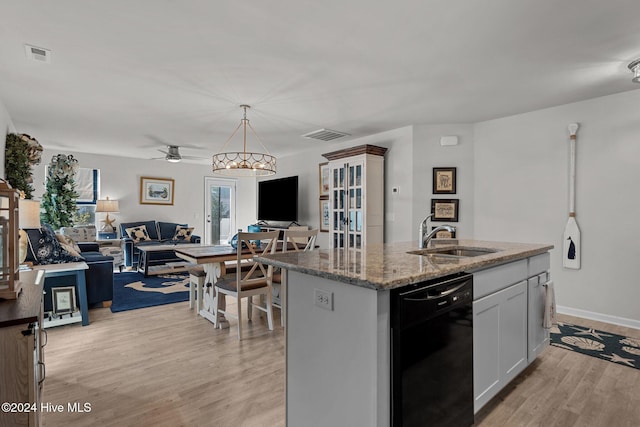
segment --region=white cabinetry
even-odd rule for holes
[[[544,285],[549,281],[549,277],[550,253],[545,253],[529,259],[528,288],[528,363],[531,363],[550,343],[550,339],[549,330],[542,327],[543,323],[545,306],[546,289]]]
[[[485,295],[473,302],[474,338],[474,407],[475,413],[527,366],[527,261],[522,260],[474,273],[474,295]]]
[[[542,320],[544,305],[545,290],[543,286],[548,277],[549,253],[513,262],[474,273],[474,299],[473,308],[474,330],[474,409],[476,413],[493,397],[533,361],[548,344],[549,334],[543,327]]]
[[[329,161],[330,175],[330,190],[329,194],[330,204],[330,244],[332,248],[342,248],[361,249],[368,243],[382,243],[384,236],[384,156],[386,148],[369,145],[364,145],[349,149],[323,154]]]

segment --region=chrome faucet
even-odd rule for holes
[[[420,249],[425,248],[433,237],[440,231],[447,231],[453,234],[456,230],[455,226],[447,225],[447,224],[436,227],[431,232],[427,233],[429,221],[432,218],[433,214],[429,214],[421,223],[419,229],[419,240],[418,244]]]

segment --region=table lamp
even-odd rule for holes
[[[23,229],[37,228],[41,228],[40,219],[40,202],[35,200],[27,199],[20,199],[18,204],[19,208],[19,261],[22,265],[26,259],[28,243],[29,243],[27,234]]]
[[[109,218],[109,213],[119,212],[119,204],[117,200],[111,200],[107,197],[106,199],[97,201],[96,210],[97,213],[107,213],[106,218],[102,221],[104,224],[101,229],[102,232],[113,233],[116,227],[112,224],[115,222],[115,218]]]

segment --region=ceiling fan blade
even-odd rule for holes
[[[159,149],[156,150],[166,155],[170,155],[169,154],[167,151]]]
[[[196,160],[208,160],[208,157],[189,156],[183,156],[185,155],[181,156],[183,159]]]

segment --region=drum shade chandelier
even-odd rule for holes
[[[262,143],[247,118],[247,110],[251,107],[248,105],[239,105],[244,111],[243,118],[232,134],[222,148],[220,153],[213,155],[212,168],[213,172],[223,175],[230,176],[266,176],[276,174],[276,158],[270,154],[266,148]],[[242,126],[243,132],[243,151],[227,152],[224,151],[227,146]],[[251,130],[258,141],[266,153],[254,152],[247,151],[247,127]]]

